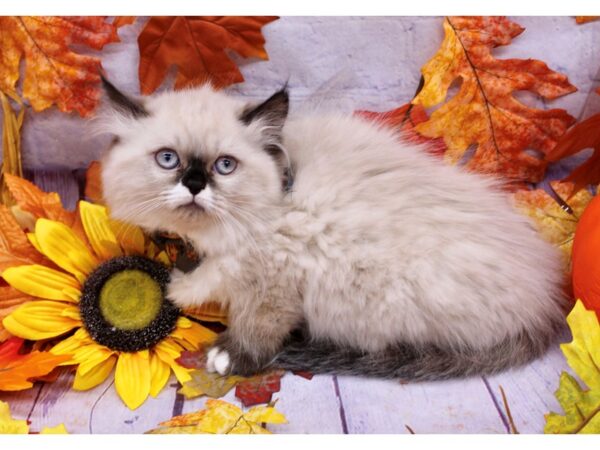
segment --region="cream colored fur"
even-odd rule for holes
[[[515,212],[509,200],[494,181],[445,164],[416,145],[404,142],[387,128],[353,116],[316,112],[288,117],[283,130],[283,142],[296,176],[291,193],[282,192],[279,168],[263,148],[269,129],[261,119],[247,126],[238,119],[246,104],[208,88],[163,94],[143,99],[150,117],[133,119],[117,112],[105,117],[105,127],[120,138],[103,160],[104,195],[114,217],[154,230],[168,230],[188,237],[204,257],[202,264],[190,274],[174,273],[167,296],[183,308],[216,299],[229,307],[231,315],[228,336],[242,352],[263,364],[275,357],[291,329],[305,322],[312,337],[373,353],[396,343],[433,344],[440,347],[484,350],[521,333],[548,334],[561,316],[562,272],[556,248],[542,240],[526,218]],[[225,153],[239,159],[239,168],[229,176],[215,176],[215,183],[193,197],[172,173],[158,167],[152,154],[161,147],[174,148],[182,158],[197,154],[210,161]],[[215,348],[208,367],[226,374],[236,362]],[[205,207],[205,214],[176,209],[191,199]]]

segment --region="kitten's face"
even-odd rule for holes
[[[104,196],[113,217],[152,230],[166,230],[184,235],[220,227],[229,233],[237,227],[250,225],[264,217],[268,209],[278,202],[282,195],[282,155],[277,154],[276,148],[287,109],[287,93],[281,92],[255,109],[247,109],[244,104],[206,87],[195,90],[166,93],[146,98],[141,102],[125,97],[109,85],[108,92],[114,106],[114,111],[107,121],[108,129],[116,136],[115,143],[102,160],[102,176]]]

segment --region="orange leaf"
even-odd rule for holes
[[[9,267],[27,264],[45,264],[48,262],[45,257],[38,252],[29,241],[25,233],[21,228],[8,208],[4,205],[0,205],[0,272]],[[3,299],[0,296],[0,304]]]
[[[99,51],[108,43],[118,41],[115,26],[105,22],[105,17],[5,16],[0,18],[0,42],[2,42],[2,56],[0,60],[0,90],[9,94],[15,92],[15,85],[20,76],[19,70],[22,58],[25,60],[23,94],[31,103],[35,111],[41,111],[55,104],[63,112],[77,111],[82,116],[88,115],[95,107],[100,97],[99,84],[100,58],[78,54],[71,49],[71,45],[83,45]]]
[[[430,119],[416,126],[417,132],[429,138],[443,137],[448,148],[444,158],[451,163],[458,163],[471,145],[477,145],[474,155],[465,165],[469,170],[502,175],[517,185],[524,181],[537,182],[543,178],[547,162],[525,151],[532,148],[546,155],[574,120],[566,111],[559,109],[542,110],[529,107],[518,101],[512,94],[517,91],[528,91],[546,99],[552,99],[576,91],[565,76],[551,70],[543,62],[531,59],[496,59],[491,52],[493,48],[508,44],[524,30],[519,25],[503,17],[449,17],[444,20],[445,38],[438,52],[422,69],[424,80],[424,87],[413,100],[413,104],[421,104],[426,108],[442,104],[432,114]],[[448,100],[448,89],[456,83],[460,84],[457,94]]]
[[[422,144],[427,144],[424,148],[432,154],[441,156],[447,150],[442,138],[434,139],[427,138],[416,133],[415,126],[430,119],[422,105],[408,103],[390,111],[384,112],[374,112],[362,110],[356,111],[356,114],[370,120],[382,123],[401,133],[402,138],[407,141]]]
[[[176,90],[191,85],[198,85],[209,81],[217,88],[243,81],[243,77],[234,61],[227,56],[226,49],[232,50],[245,58],[253,57],[267,60],[268,56],[264,47],[265,40],[261,31],[262,26],[277,19],[277,17],[257,16],[196,16],[192,17],[174,16],[151,17],[138,38],[140,55],[139,76],[142,93],[149,94],[155,91],[162,83],[171,65],[177,65],[177,74],[175,82]]]
[[[101,163],[98,161],[92,161],[88,167],[85,177],[86,178],[85,189],[84,194],[87,199],[93,203],[104,204],[102,191],[101,170]]]
[[[112,25],[118,28],[135,23],[135,22],[137,18],[136,16],[118,16],[113,20]]]
[[[553,162],[575,154],[585,149],[592,148],[594,149],[592,156],[586,161],[575,169],[564,181],[570,182],[574,183],[573,189],[570,193],[569,198],[589,184],[596,184],[600,183],[600,114],[597,114],[577,124],[568,131],[560,140],[556,146],[547,156],[547,160]]]
[[[575,17],[577,25],[578,24],[583,24],[595,21],[599,19],[600,19],[600,16],[577,16]]]
[[[13,391],[27,389],[33,386],[31,379],[46,375],[61,363],[71,359],[71,355],[55,355],[48,352],[44,352],[34,351],[28,354],[22,355],[18,353],[23,344],[23,340],[14,337],[9,339],[0,346],[0,391]]]

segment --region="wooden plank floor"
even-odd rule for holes
[[[277,399],[277,408],[287,416],[289,424],[267,426],[276,433],[509,433],[511,429],[509,417],[501,392],[504,391],[515,427],[520,433],[542,433],[544,425],[544,413],[561,410],[553,394],[557,387],[560,372],[568,368],[557,344],[542,358],[522,368],[511,370],[495,376],[436,382],[402,384],[398,382],[352,377],[316,376],[311,380],[289,374],[284,375],[281,391],[273,396]],[[149,400],[135,411],[129,410],[116,395],[112,377],[95,389],[85,392],[78,392],[71,389],[73,374],[65,371],[54,384],[37,383],[31,390],[15,393],[0,393],[0,400],[9,402],[14,417],[31,420],[33,432],[63,422],[70,433],[142,433],[156,427],[158,423],[179,414],[201,409],[206,398],[187,400],[177,393],[178,385],[173,377],[158,398]],[[73,207],[79,195],[79,186],[72,172],[36,172],[28,176],[47,191],[59,191],[67,207]],[[231,403],[239,404],[232,391],[223,398]]]
[[[289,424],[267,426],[274,433],[408,433],[412,431],[416,433],[510,433],[508,416],[499,388],[503,389],[517,430],[522,433],[542,433],[544,424],[544,415],[550,411],[561,411],[553,393],[557,386],[560,372],[568,368],[557,345],[544,357],[523,368],[511,370],[496,376],[436,382],[402,384],[394,381],[349,377],[315,376],[311,381],[288,373],[283,377],[281,391],[273,396],[277,401],[277,408],[287,416]],[[179,386],[173,377],[157,399],[151,398],[137,410],[132,411],[125,407],[116,394],[112,377],[92,391],[80,392],[71,389],[73,374],[65,371],[54,384],[37,383],[31,390],[15,393],[0,393],[0,399],[9,403],[14,417],[31,420],[33,432],[63,422],[70,433],[142,433],[175,415],[202,409],[206,398],[187,400],[176,392]],[[241,406],[231,390],[223,399]]]

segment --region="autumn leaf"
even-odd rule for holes
[[[30,432],[28,420],[19,420],[15,419],[11,416],[9,404],[0,400],[0,434],[35,434]],[[44,427],[39,434],[68,434],[68,433],[63,423],[54,427]]]
[[[185,310],[185,315],[195,319],[208,322],[218,322],[227,325],[228,322],[227,317],[227,310],[223,309],[218,302],[207,302],[199,306],[190,308]]]
[[[445,153],[446,149],[443,139],[439,138],[435,139],[426,138],[419,134],[415,130],[415,126],[430,119],[422,105],[408,103],[390,111],[384,112],[375,112],[363,110],[356,111],[356,114],[367,119],[384,124],[401,133],[402,138],[407,141],[421,144],[425,144],[424,148],[432,154],[441,156]]]
[[[105,21],[105,17],[5,16],[0,18],[0,42],[2,42],[2,57],[0,57],[0,90],[14,95],[16,84],[20,76],[20,62],[25,59],[25,66],[23,84],[23,96],[29,100],[35,111],[41,111],[55,104],[63,112],[77,111],[82,116],[89,115],[96,105],[100,97],[99,83],[100,79],[100,58],[78,54],[70,46],[83,45],[99,51],[108,43],[119,41],[115,27]]]
[[[576,16],[575,19],[577,24],[583,24],[595,21],[599,19],[600,19],[600,16]]]
[[[243,406],[248,407],[263,403],[270,403],[272,398],[273,393],[279,392],[281,388],[281,379],[285,372],[284,370],[276,370],[268,373],[252,377],[237,383],[236,387],[235,396],[241,400]]]
[[[573,338],[572,342],[560,345],[569,365],[586,385],[588,389],[583,389],[574,377],[564,372],[561,374],[559,387],[555,395],[564,411],[565,416],[552,412],[546,415],[545,433],[600,433],[600,325],[595,312],[587,309],[579,299],[567,319]]]
[[[581,191],[568,201],[568,205],[559,203],[558,199],[565,199],[572,188],[572,185],[553,181],[550,185],[558,197],[554,198],[543,189],[525,190],[516,191],[513,195],[514,204],[518,210],[532,219],[542,237],[560,248],[562,252],[565,270],[569,270],[574,236],[579,218],[593,197],[588,191]]]
[[[183,387],[178,390],[178,393],[183,395],[188,399],[196,398],[203,395],[213,398],[218,398],[222,397],[234,387],[238,383],[246,379],[239,376],[222,376],[216,373],[210,373],[203,369],[198,369],[190,372],[191,380],[183,383]]]
[[[56,192],[46,193],[30,182],[22,178],[7,174],[5,176],[5,182],[11,194],[20,208],[24,211],[31,214],[34,219],[45,218],[61,222],[72,228],[77,235],[82,238],[83,243],[88,241],[84,231],[78,211],[67,211],[63,206],[60,197]]]
[[[538,182],[542,179],[548,162],[524,150],[533,149],[544,155],[551,151],[560,137],[575,120],[562,109],[539,110],[529,107],[517,100],[512,93],[519,91],[529,91],[544,99],[552,99],[576,91],[565,76],[553,71],[543,62],[532,59],[496,59],[492,53],[493,48],[511,43],[512,39],[522,33],[523,28],[503,17],[449,17],[444,20],[445,37],[438,52],[422,69],[425,85],[412,102],[427,108],[440,105],[431,115],[430,119],[415,126],[416,131],[429,138],[443,138],[448,148],[444,156],[452,164],[458,163],[471,145],[477,145],[474,154],[466,164],[467,168],[474,171],[502,175],[518,187],[525,181]],[[449,88],[459,82],[458,92],[448,100]]]
[[[198,85],[209,81],[217,88],[243,81],[243,77],[234,61],[229,58],[226,50],[231,50],[246,58],[254,57],[266,60],[268,56],[264,47],[265,41],[260,28],[278,17],[258,16],[195,16],[191,17],[175,16],[156,16],[149,19],[138,39],[140,55],[139,76],[142,93],[149,94],[155,91],[163,82],[171,66],[175,65],[177,69],[175,88],[180,89],[187,86]]]
[[[137,18],[136,16],[116,16],[112,23],[116,28],[124,27],[122,26],[130,25],[134,24]]]
[[[18,176],[22,176],[21,151],[21,140],[20,135],[23,122],[25,109],[21,106],[18,116],[14,111],[7,97],[4,93],[0,92],[0,98],[2,105],[3,120],[2,135],[2,154],[3,160],[1,170],[0,201],[6,205],[12,205],[14,202],[8,191],[3,179],[5,173]]]
[[[101,163],[98,161],[92,161],[89,165],[85,175],[85,183],[84,196],[90,201],[94,203],[100,204],[104,204],[102,187],[101,174]]]
[[[14,391],[27,389],[33,387],[32,379],[46,375],[61,363],[71,359],[71,355],[55,355],[48,352],[33,351],[27,354],[18,354],[24,340],[14,337],[0,345],[0,391]]]
[[[205,403],[207,409],[174,417],[170,420],[160,423],[158,428],[149,431],[150,434],[179,434],[186,433],[231,434],[271,434],[268,430],[261,425],[269,423],[276,424],[287,423],[286,417],[272,406],[258,406],[244,412],[238,407],[221,400],[209,400]]]
[[[548,153],[546,159],[551,162],[555,162],[589,148],[594,149],[592,156],[570,173],[563,181],[574,183],[570,196],[578,192],[589,184],[596,184],[600,183],[600,114],[596,114],[581,122],[572,127],[559,141],[552,151]]]

